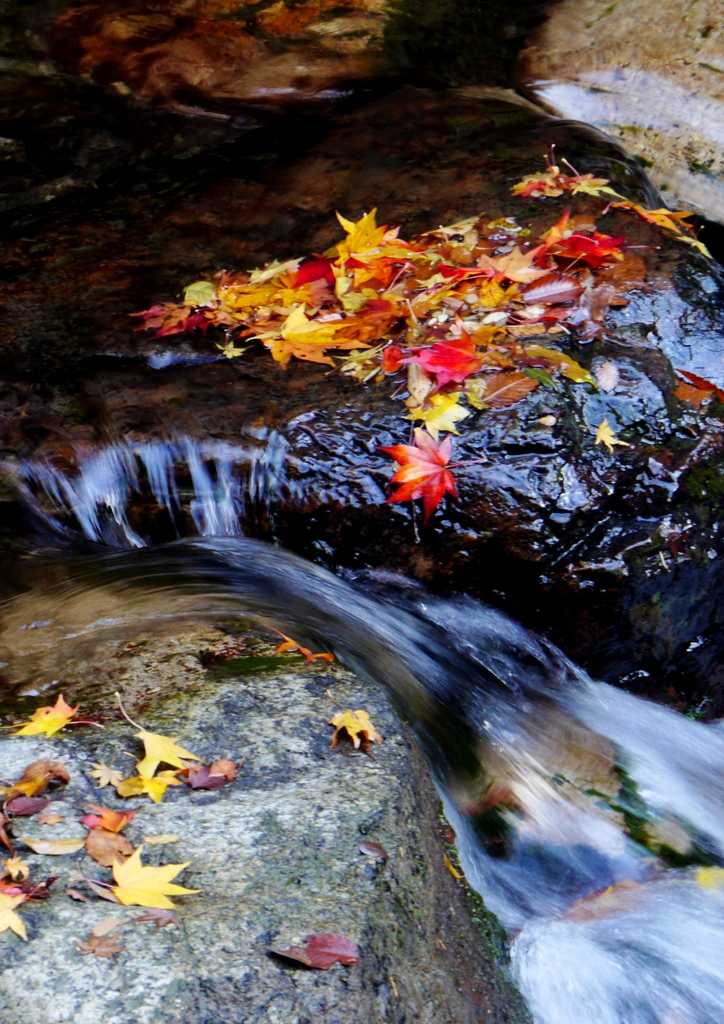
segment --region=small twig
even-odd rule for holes
[[[346,710],[343,705],[338,702],[334,697],[330,689],[325,690],[326,694],[332,702],[336,706],[342,710]]]

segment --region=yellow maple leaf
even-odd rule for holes
[[[352,741],[355,749],[373,742],[382,742],[383,738],[375,729],[370,719],[369,713],[363,710],[352,711],[347,709],[331,717],[329,724],[335,728],[331,743],[332,748],[336,745],[340,737],[340,733],[344,730]]]
[[[604,444],[608,449],[610,453],[613,453],[615,445],[630,447],[629,443],[622,441],[618,439],[608,423],[607,418],[604,418],[596,431],[595,444]]]
[[[154,803],[160,803],[168,787],[182,785],[176,777],[178,771],[165,770],[152,777],[139,775],[122,780],[114,785],[119,796],[126,798],[148,794]]]
[[[113,864],[113,874],[117,885],[112,887],[112,892],[123,905],[134,905],[164,909],[172,909],[174,905],[167,895],[182,895],[200,892],[202,890],[192,890],[171,882],[191,861],[180,864],[171,864],[158,867],[144,866],[141,862],[141,854],[144,848],[142,843],[125,862],[117,861]]]
[[[15,908],[21,904],[26,898],[25,894],[13,896],[6,893],[0,893],[0,932],[10,929],[27,942],[27,935],[25,926],[19,915],[15,912]]]
[[[337,217],[347,236],[345,240],[337,244],[337,251],[340,258],[345,259],[352,255],[364,254],[379,247],[385,237],[386,227],[377,227],[376,220],[377,209],[375,208],[356,222],[352,222],[337,213]]]
[[[429,434],[437,441],[441,430],[460,435],[455,425],[456,423],[469,415],[469,410],[464,409],[458,402],[459,393],[450,393],[446,395],[432,395],[428,400],[428,407],[424,408],[420,407],[412,409],[405,418],[412,420],[419,419],[423,421]]]
[[[233,359],[243,354],[247,350],[248,346],[242,347],[236,346],[233,340],[229,340],[223,345],[216,343],[216,347],[220,350],[227,359]]]
[[[12,735],[33,735],[46,734],[49,738],[63,728],[78,711],[78,706],[71,708],[65,701],[61,693],[54,706],[48,706],[37,709],[31,716],[30,720]]]
[[[188,307],[201,307],[216,302],[218,298],[215,285],[209,281],[203,280],[194,283],[188,286],[184,290],[184,305]]]
[[[499,256],[491,257],[485,254],[478,259],[478,268],[487,269],[511,281],[521,283],[529,283],[550,273],[549,269],[540,268],[533,265],[535,259],[546,246],[540,245],[524,253],[517,245],[508,253]]]
[[[286,368],[292,356],[305,360],[335,365],[332,359],[325,352],[325,348],[336,347],[335,338],[336,333],[344,324],[343,320],[326,323],[320,323],[307,317],[305,311],[305,306],[301,305],[294,310],[282,324],[280,332],[259,332],[259,336],[274,358]]]
[[[561,351],[537,345],[530,345],[525,348],[526,356],[541,357],[559,369],[562,375],[576,383],[589,383],[596,387],[596,382],[592,375],[571,357]]]
[[[586,194],[594,196],[598,196],[602,193],[610,194],[618,198],[623,198],[613,189],[609,187],[609,179],[597,178],[589,173],[578,175],[570,181],[570,192],[574,195],[580,193]]]
[[[94,770],[90,772],[90,775],[98,780],[98,788],[103,788],[109,784],[114,786],[123,780],[123,774],[119,771],[111,768],[102,763],[96,763],[90,762]]]
[[[135,734],[144,743],[145,751],[145,757],[137,763],[138,774],[145,778],[152,778],[158,766],[162,762],[180,769],[186,767],[183,759],[201,761],[202,759],[178,745],[175,739],[159,734],[155,734],[143,730]]]
[[[20,857],[15,856],[2,861],[4,867],[0,877],[9,876],[12,881],[16,881],[29,878],[29,867]]]

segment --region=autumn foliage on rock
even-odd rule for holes
[[[596,388],[594,377],[560,346],[572,337],[587,341],[600,335],[608,307],[627,304],[626,290],[641,284],[640,257],[628,250],[625,236],[600,232],[589,214],[573,216],[568,209],[537,238],[513,217],[490,221],[481,214],[405,241],[398,229],[378,225],[374,209],[355,223],[337,214],[346,236],[326,253],[274,263],[249,272],[225,272],[187,287],[182,304],[160,303],[137,315],[157,338],[216,327],[226,331],[226,341],[216,345],[229,359],[241,357],[256,339],[284,369],[293,358],[324,364],[361,382],[382,382],[386,377],[407,374],[391,388],[405,405],[404,417],[428,431],[416,431],[414,444],[389,446],[383,449],[397,461],[395,502],[423,498],[426,521],[446,494],[456,496],[456,484],[450,469],[451,445],[436,446],[441,432],[459,434],[459,424],[474,411],[503,408],[518,403],[539,387],[557,388],[556,377]],[[617,194],[605,179],[563,170],[549,156],[544,173],[528,176],[512,187],[514,196],[545,199],[579,194],[601,198],[606,204],[645,220],[707,253],[687,224],[687,214],[645,209]]]

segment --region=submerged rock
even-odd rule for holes
[[[536,30],[519,59],[518,82],[525,93],[553,113],[597,125],[616,138],[640,160],[673,209],[691,209],[712,220],[724,222],[724,34],[720,17],[711,5],[668,0],[653,5],[647,0],[632,0],[622,5],[604,0],[564,0],[551,6],[546,22]]]
[[[68,9],[57,21],[51,34],[55,56],[76,73],[143,99],[189,108],[256,104],[273,108],[308,101],[327,101],[338,96],[353,81],[370,78],[379,71],[381,40],[385,17],[381,0],[352,0],[341,7],[335,0],[308,0],[289,6],[281,2],[260,5],[229,0],[178,0],[160,7],[156,2],[110,9],[108,4],[85,4]]]
[[[30,816],[16,821],[14,833],[47,840],[87,835],[79,821],[89,803],[138,812],[123,832],[134,848],[145,841],[143,861],[151,865],[192,862],[176,881],[201,893],[174,899],[178,921],[160,929],[138,920],[145,910],[104,902],[81,879],[111,880],[111,873],[85,855],[40,856],[17,840],[17,853],[29,866],[33,880],[58,875],[47,901],[23,904],[19,911],[29,933],[27,945],[7,932],[0,981],[0,1018],[22,1024],[85,1022],[196,1024],[201,1021],[380,1022],[403,1017],[428,1022],[524,1022],[525,1012],[498,959],[503,953],[472,919],[463,891],[444,866],[443,847],[433,834],[439,807],[428,773],[382,693],[337,667],[269,657],[274,648],[258,636],[203,627],[170,637],[139,634],[96,645],[92,655],[93,682],[84,675],[91,662],[78,663],[76,679],[65,677],[66,696],[82,699],[84,712],[109,716],[103,731],[82,727],[46,738],[7,736],[0,741],[0,776],[16,779],[33,760],[51,757],[67,766],[71,783],[51,791],[50,810],[64,819],[51,827]],[[110,787],[99,790],[89,772],[94,761],[133,775],[126,749],[141,754],[131,727],[114,710],[113,688],[120,688],[131,714],[148,730],[173,736],[207,763],[221,756],[237,762],[238,777],[219,790],[170,788],[159,805],[145,797],[121,800]],[[360,963],[316,972],[271,955],[271,948],[289,948],[315,932],[338,934],[359,944]],[[373,759],[343,743],[330,751],[328,720],[336,709],[327,691],[346,707],[367,709],[384,736]],[[123,951],[104,960],[80,953],[76,942],[87,942],[92,928],[111,917],[121,917],[118,942]],[[364,840],[382,845],[389,856],[385,861],[364,856],[357,847]],[[12,712],[23,717],[45,699],[13,701]]]

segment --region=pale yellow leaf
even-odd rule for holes
[[[85,838],[49,839],[34,839],[24,836],[18,836],[25,844],[37,854],[46,855],[65,855],[74,853],[83,848],[85,844]]]

